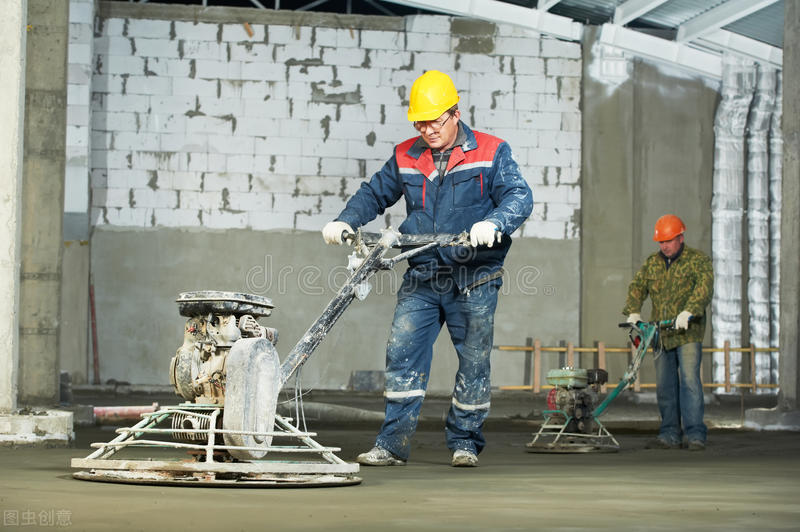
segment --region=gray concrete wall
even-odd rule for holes
[[[91,355],[89,339],[90,332],[89,311],[89,264],[90,260],[88,240],[68,240],[63,242],[62,275],[59,338],[59,367],[61,371],[70,372],[72,384],[85,384],[90,382],[92,374],[90,372]]]
[[[103,227],[95,230],[91,250],[91,266],[95,283],[101,381],[124,381],[137,384],[167,384],[169,361],[182,341],[184,318],[179,317],[174,299],[183,291],[206,289],[243,291],[269,296],[277,306],[273,315],[260,321],[279,330],[278,352],[285,356],[326,305],[345,278],[347,247],[326,246],[318,233],[299,231],[219,231],[182,229],[135,230]],[[496,317],[495,344],[524,344],[525,336],[538,336],[549,346],[561,340],[577,342],[575,319],[578,310],[577,259],[578,243],[522,238],[514,243],[506,267],[507,273]],[[303,370],[303,386],[343,390],[348,384],[352,370],[383,370],[385,347],[403,266],[393,272],[381,272],[373,281],[373,291],[365,301],[354,301]],[[445,331],[436,344],[429,391],[451,391],[457,359]],[[524,356],[496,351],[493,356],[493,385],[515,385],[523,383]]]
[[[24,174],[22,208],[22,248],[20,306],[20,362],[19,401],[27,403],[48,403],[58,400],[58,339],[61,269],[63,194],[66,117],[66,76],[68,17],[68,3],[60,0],[29,0],[28,5],[28,23],[31,28],[27,36],[24,150]]]
[[[4,11],[5,15],[0,21],[0,79],[0,94],[5,95],[0,101],[0,160],[0,213],[0,245],[0,304],[5,311],[5,318],[0,325],[0,412],[14,410],[17,405],[19,358],[19,266],[21,250],[21,212],[23,153],[25,64],[27,0],[13,0],[6,3]]]
[[[711,254],[711,199],[714,144],[713,123],[718,100],[717,82],[637,59],[626,61],[627,75],[613,80],[604,79],[595,73],[603,60],[590,32],[584,44],[583,121],[581,280],[581,340],[584,345],[600,340],[609,345],[624,345],[626,337],[616,325],[625,319],[621,312],[627,293],[627,285],[646,257],[659,249],[652,240],[653,225],[665,212],[679,215],[687,225],[686,244]],[[624,369],[625,360],[618,360],[617,367],[611,366],[614,374]],[[645,367],[641,378],[651,380],[651,368]],[[648,304],[642,315],[646,317],[650,309]],[[711,340],[708,328],[706,345]]]

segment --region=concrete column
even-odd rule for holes
[[[69,3],[62,0],[28,0],[28,22],[30,29],[27,35],[26,67],[24,153],[24,182],[21,205],[22,219],[22,247],[20,304],[19,403],[43,405],[57,403],[59,395],[58,333],[62,251],[62,229],[65,158],[68,27]]]
[[[781,221],[781,253],[780,258],[781,272],[780,337],[781,355],[780,360],[780,384],[779,407],[783,409],[799,410],[798,392],[800,388],[800,367],[798,363],[800,352],[800,271],[797,265],[797,259],[800,254],[800,138],[798,132],[800,125],[800,105],[797,95],[800,84],[800,20],[800,5],[796,2],[785,2],[783,73],[783,113],[782,120],[784,147],[783,152],[782,204]]]
[[[800,103],[796,97],[800,84],[800,3],[785,1],[783,63],[783,108],[782,123],[784,147],[783,153],[780,270],[781,293],[780,308],[780,342],[779,381],[780,389],[777,409],[755,409],[746,411],[746,425],[754,427],[781,428],[800,428],[800,367],[797,362],[800,357],[800,271],[797,265],[797,258],[800,254],[800,136],[798,132],[800,125]]]
[[[6,312],[6,319],[0,321],[0,412],[15,410],[17,403],[17,390],[19,347],[19,277],[21,222],[20,206],[22,177],[22,139],[24,112],[25,63],[27,0],[7,0],[4,6],[4,15],[0,20],[0,75],[0,121],[3,125],[0,129],[0,177],[0,227],[5,228],[0,233],[0,305]]]

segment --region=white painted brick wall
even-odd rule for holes
[[[91,22],[76,23],[70,41],[71,57],[87,59],[71,63],[68,94],[69,154],[83,155],[92,167],[68,169],[69,183],[92,176],[92,224],[265,230],[292,229],[317,231],[340,211],[347,199],[391,156],[395,144],[416,134],[405,119],[409,86],[423,70],[438,69],[450,73],[460,92],[463,118],[469,125],[508,139],[526,180],[534,187],[535,212],[517,236],[562,239],[578,238],[573,218],[580,205],[581,112],[580,103],[581,46],[503,24],[496,29],[493,54],[456,53],[450,30],[452,17],[417,15],[406,17],[406,32],[253,24],[251,38],[241,23],[218,23],[113,19],[101,21],[93,38]],[[374,230],[403,222],[404,202],[400,201],[367,227]],[[88,7],[92,0],[70,0]]]
[[[196,209],[190,209],[178,208],[174,209],[157,208],[153,209],[155,226],[172,227],[198,227],[202,225]]]
[[[231,61],[258,62],[268,63],[271,62],[275,46],[270,44],[262,43],[234,43],[230,45]],[[204,58],[207,60],[211,58]]]
[[[221,191],[206,192],[196,191],[181,191],[179,196],[180,208],[188,210],[208,210],[220,208],[222,205],[222,196]]]
[[[79,43],[74,43],[69,45],[68,56],[68,63],[86,63],[90,62],[92,55],[91,45]]]
[[[413,51],[441,52],[450,55],[452,54],[451,47],[451,36],[448,34],[422,33],[408,32],[407,39],[406,49]]]
[[[403,50],[405,42],[405,38],[404,33],[392,31],[385,31],[363,30],[361,33],[361,47],[371,49],[380,49],[396,51]]]
[[[135,207],[146,207],[175,208],[178,204],[178,195],[177,191],[171,190],[154,190],[150,188],[140,188],[138,189],[131,189],[133,192],[133,203]]]
[[[550,58],[546,60],[546,72],[548,76],[575,76],[577,77],[581,75],[581,66],[582,62],[578,59]]]
[[[247,173],[209,172],[204,175],[202,190],[207,191],[220,191],[224,189],[231,191],[249,191],[249,178]]]
[[[121,56],[131,56],[133,48],[131,39],[127,37],[117,36],[98,37],[94,42],[95,52],[96,53],[104,55]]]
[[[217,210],[205,210],[200,212],[202,213],[203,226],[214,229],[224,229],[246,227],[248,219],[248,214],[243,212],[239,213]]]
[[[166,95],[171,94],[172,90],[172,80],[169,78],[161,78],[149,76],[129,76],[124,84],[126,94]]]
[[[179,57],[178,41],[171,41],[167,39],[159,39],[137,38],[133,40],[133,45],[136,49],[136,54],[140,57],[174,58]],[[186,45],[190,53],[194,50],[191,45]],[[199,47],[200,43],[192,43]],[[204,57],[211,57],[204,54]]]
[[[446,16],[412,15],[405,18],[405,31],[411,33],[441,33],[450,35],[451,18]]]
[[[90,214],[90,156],[92,148],[91,109],[92,64],[94,39],[93,34],[94,4],[93,0],[70,0],[69,11],[69,31],[67,103],[66,157],[64,178],[65,182],[64,209],[66,213]],[[130,46],[126,51],[130,55]]]
[[[169,39],[170,35],[171,21],[147,19],[129,19],[127,25],[127,37],[140,37],[162,39]]]
[[[100,68],[94,72],[97,74],[137,74],[144,73],[145,58],[141,57],[104,55],[101,50],[98,49],[97,62]]]
[[[541,56],[547,58],[556,58],[579,59],[581,58],[581,47],[572,42],[564,41],[552,38],[544,37],[541,40]]]
[[[265,27],[262,25],[254,24],[250,24],[250,29],[253,33],[252,38],[248,33],[244,24],[224,24],[221,37],[222,41],[247,42],[254,42],[263,41],[265,37]]]
[[[176,35],[180,35],[180,38],[189,40],[200,41],[216,41],[219,29],[219,24],[199,22],[193,22],[175,21],[174,24]]]
[[[358,67],[368,62],[369,52],[370,51],[358,48],[325,48],[322,52],[322,58],[326,66],[328,65]],[[327,78],[331,80],[332,76]],[[294,68],[301,68],[299,67],[291,67]]]

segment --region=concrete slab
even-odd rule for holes
[[[73,430],[73,412],[49,409],[27,408],[12,414],[0,414],[0,446],[43,446],[50,447],[59,446],[64,447],[71,446],[75,437]]]
[[[796,530],[800,509],[797,504],[800,464],[799,433],[780,432],[760,433],[712,430],[706,452],[643,449],[649,435],[630,433],[617,434],[623,449],[617,454],[571,455],[545,455],[524,453],[524,444],[531,440],[529,431],[487,431],[488,445],[477,468],[452,468],[441,431],[419,431],[413,441],[411,459],[406,467],[361,468],[362,485],[338,488],[257,490],[120,485],[73,480],[69,459],[88,455],[91,441],[107,441],[116,436],[112,430],[77,429],[77,449],[0,449],[0,468],[3,472],[0,501],[5,516],[27,516],[32,524],[55,517],[78,531],[157,530],[348,530],[550,530]],[[320,444],[341,446],[340,457],[349,461],[373,444],[372,430],[318,430]]]

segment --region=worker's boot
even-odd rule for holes
[[[405,465],[406,461],[395,456],[388,450],[378,446],[374,446],[370,451],[358,455],[356,459],[357,462],[364,465],[375,466],[384,466]]]
[[[704,451],[706,447],[706,445],[704,441],[700,440],[690,440],[687,447],[691,451]]]
[[[647,442],[645,446],[646,449],[681,449],[681,443],[677,442],[670,442],[660,437],[658,437]]]
[[[451,464],[454,467],[476,467],[478,464],[478,460],[477,455],[469,451],[458,449],[453,452]]]

